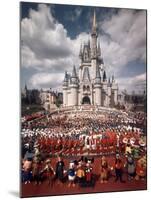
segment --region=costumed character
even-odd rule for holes
[[[85,176],[86,186],[93,186],[94,182],[93,184],[93,170],[92,163],[94,162],[94,158],[85,158],[86,165],[85,170]]]
[[[128,154],[131,154],[132,153],[132,149],[130,144],[128,143],[125,148],[125,154],[127,158]]]
[[[78,162],[76,174],[76,177],[79,184],[79,186],[83,186],[85,175],[84,166],[85,168],[84,164],[83,160],[84,162],[83,157],[81,157],[81,158]]]
[[[70,161],[69,165],[68,174],[68,178],[69,182],[68,187],[72,187],[71,186],[75,187],[75,180],[76,176],[75,163],[74,161]]]
[[[128,154],[127,158],[126,167],[128,176],[128,180],[129,180],[133,179],[136,174],[136,166],[135,161],[131,154]]]
[[[116,155],[115,166],[115,176],[116,174],[115,183],[119,178],[120,180],[120,182],[124,182],[122,178],[123,172],[123,164],[121,159],[119,155],[119,154]]]
[[[141,157],[137,162],[136,165],[136,174],[135,178],[136,180],[145,179],[147,172],[147,161],[146,156]]]
[[[49,159],[48,158],[45,162],[45,166],[43,170],[42,169],[42,174],[45,174],[46,176],[47,181],[48,179],[48,186],[49,184],[52,188],[53,184],[53,177],[55,174],[55,172],[51,164],[51,160]]]
[[[39,160],[36,156],[33,161],[32,168],[32,173],[33,179],[35,183],[35,185],[40,184],[41,184],[42,178],[42,172],[41,174],[42,169],[42,165],[40,159]]]
[[[61,157],[62,156],[58,156],[58,162],[56,164],[56,178],[59,182],[60,183],[62,184],[64,179],[64,172],[65,174],[64,166],[65,166],[64,162]]]
[[[30,182],[32,178],[31,168],[32,166],[32,158],[27,158],[27,159],[23,161],[22,172],[22,180],[25,184],[30,183]]]
[[[107,183],[108,179],[109,171],[108,163],[106,158],[104,155],[101,159],[101,174],[100,172],[101,183]]]

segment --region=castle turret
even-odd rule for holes
[[[78,84],[78,76],[77,75],[75,66],[73,66],[73,69],[71,77],[71,84]]]
[[[101,103],[101,79],[100,70],[98,66],[97,65],[96,76],[94,82],[95,96],[95,105],[99,105],[100,107]]]
[[[26,83],[25,82],[25,86],[23,90],[22,89],[22,94],[24,98],[27,98],[28,96],[28,91]]]
[[[68,83],[69,81],[67,71],[65,71],[65,75],[63,83],[63,106],[67,106],[68,104]]]
[[[114,76],[112,76],[112,89],[114,96],[113,95],[114,102],[113,100],[115,106],[116,104],[117,106],[118,100],[118,85],[115,81]]]
[[[114,83],[115,82],[114,75],[112,75],[112,83]]]
[[[108,87],[111,87],[110,76],[108,79]]]
[[[74,106],[74,105],[78,105],[78,76],[77,75],[75,66],[73,66],[73,69],[71,77],[70,90],[70,100],[69,105]]]
[[[107,107],[110,107],[111,103],[111,86],[110,77],[109,77],[107,85]]]

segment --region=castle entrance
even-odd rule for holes
[[[84,96],[82,100],[82,104],[92,104],[90,102],[90,98],[88,96]]]

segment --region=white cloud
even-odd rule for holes
[[[133,91],[134,89],[137,93],[139,90],[143,90],[145,89],[146,81],[146,73],[142,73],[142,74],[134,76],[135,77],[128,78],[130,77],[124,78],[125,77],[119,78],[117,80],[118,85],[119,83],[119,88],[121,92],[123,90],[126,89],[129,91]]]
[[[112,16],[112,18],[99,23],[99,25],[104,31],[107,35],[102,36],[101,39],[101,44],[103,52],[104,59],[107,66],[112,66],[112,72],[114,69],[115,73],[117,73],[126,66],[129,62],[134,61],[138,59],[145,63],[146,61],[146,13],[145,11],[141,11],[137,12],[135,10],[121,9],[118,14]]]
[[[78,35],[76,39],[72,40],[67,36],[67,31],[62,24],[61,24],[54,19],[51,13],[51,9],[47,6],[39,3],[37,11],[31,9],[29,13],[29,18],[24,18],[21,23],[21,38],[22,42],[21,51],[21,61],[22,67],[27,68],[34,68],[39,71],[43,71],[52,70],[52,72],[60,72],[67,70],[71,70],[74,64],[77,66],[79,62],[78,53],[79,55],[80,44],[83,40],[88,39],[88,35],[86,33],[82,33]],[[75,9],[76,15],[78,17],[81,13],[81,9]]]
[[[59,84],[60,86],[62,82],[62,78],[63,74],[61,73],[38,73],[34,74],[30,79],[29,82],[31,87],[36,88],[47,88],[48,86],[48,85],[54,89],[59,87]]]
[[[45,5],[40,4],[38,7],[38,11],[30,10],[29,18],[26,18],[22,20],[21,25],[21,38],[23,42],[22,51],[22,66],[25,67],[37,67],[37,65],[43,67],[47,66],[46,62],[47,60],[51,60],[50,64],[55,62],[55,60],[61,60],[70,59],[74,54],[72,42],[68,36],[67,37],[67,32],[64,28],[62,24],[58,23],[52,16],[49,7]],[[26,60],[29,59],[29,61]]]
[[[21,24],[21,39],[23,44],[21,47],[21,55],[22,67],[27,68],[33,68],[38,71],[31,77],[29,82],[32,87],[40,87],[50,85],[50,87],[55,87],[55,83],[59,87],[64,77],[63,72],[66,70],[71,71],[73,65],[79,66],[79,51],[81,42],[87,41],[91,37],[85,32],[80,33],[75,39],[71,39],[68,35],[67,31],[64,26],[57,21],[51,14],[51,8],[46,5],[39,4],[37,11],[31,9],[29,13],[29,18],[22,19]],[[129,62],[134,61],[138,59],[145,63],[146,55],[146,15],[145,11],[136,12],[132,10],[127,10],[121,9],[118,14],[114,14],[110,19],[108,18],[102,22],[98,22],[98,24],[106,34],[101,35],[100,39],[102,54],[106,67],[106,68],[110,75],[114,72],[115,77],[117,77],[119,72],[124,69]],[[119,80],[119,87],[129,87],[128,82],[134,83],[130,81],[132,79],[124,78],[124,74],[123,77],[118,78],[117,83]],[[78,9],[75,9],[75,17],[80,17],[82,10]],[[53,76],[58,77],[56,80]]]

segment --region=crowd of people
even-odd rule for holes
[[[69,187],[73,187],[77,184],[82,187],[87,186],[94,186],[98,176],[101,184],[109,181],[111,176],[115,176],[115,181],[119,180],[123,182],[134,179],[138,180],[146,178],[146,141],[145,122],[146,118],[144,113],[129,113],[117,112],[113,110],[107,112],[104,110],[96,113],[87,111],[81,112],[54,114],[49,116],[47,115],[41,119],[23,122],[21,130],[21,145],[22,167],[22,182],[26,184],[32,181],[36,184],[40,184],[45,180],[47,180],[49,185],[53,186],[53,184],[63,184],[67,182]],[[94,172],[94,168],[95,162],[99,163],[98,173]],[[128,180],[123,180],[123,173],[127,173]],[[110,157],[112,157],[112,162],[110,161]]]

